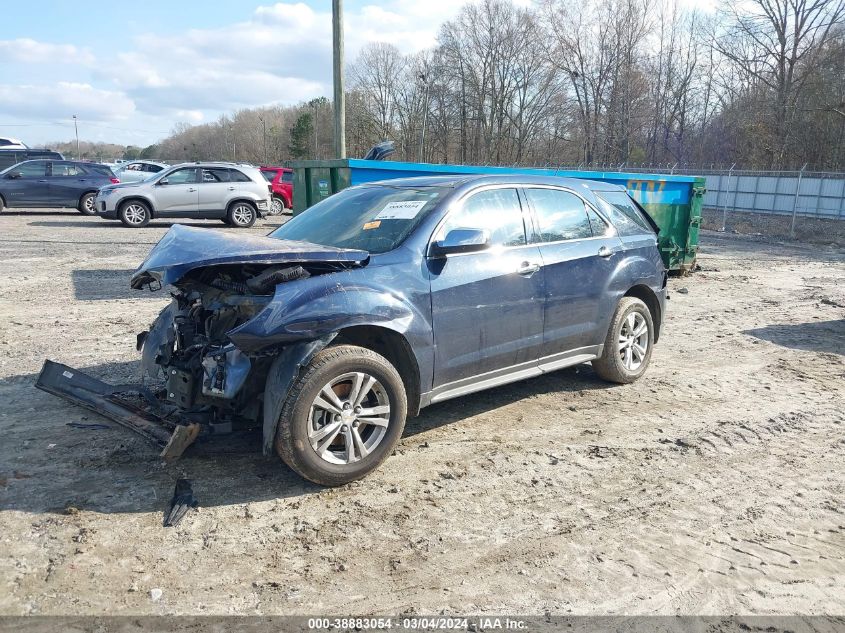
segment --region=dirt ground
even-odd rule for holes
[[[765,214],[749,212],[729,211],[725,215],[721,209],[706,208],[702,213],[702,228],[720,231],[724,223],[726,232],[755,237],[763,237],[777,240],[792,241],[792,219],[790,215]],[[845,247],[845,220],[805,216],[797,216],[794,229],[794,240],[804,243],[835,247]]]
[[[597,379],[588,365],[433,406],[409,423],[397,453],[373,476],[346,487],[327,491],[303,482],[276,459],[262,458],[250,443],[217,442],[193,447],[180,462],[163,467],[146,441],[106,420],[32,387],[44,358],[65,362],[116,383],[135,379],[135,338],[167,300],[163,294],[129,290],[128,276],[167,228],[167,223],[136,231],[70,211],[3,213],[0,224],[0,614],[397,614],[401,613],[620,614],[842,614],[845,604],[845,251],[828,247],[778,244],[704,231],[699,273],[670,281],[671,298],[663,333],[645,378],[630,386],[610,386]],[[178,476],[191,477],[200,507],[175,528],[162,528],[162,516]],[[107,429],[73,428],[68,423],[106,423]],[[252,230],[266,232],[270,221]]]

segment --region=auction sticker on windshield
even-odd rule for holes
[[[425,200],[412,200],[410,201],[397,201],[389,202],[378,214],[374,219],[376,220],[395,219],[414,219],[419,212],[429,201]]]

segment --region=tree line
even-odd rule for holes
[[[673,164],[703,167],[736,165],[748,169],[842,169],[845,162],[845,0],[724,0],[714,12],[695,10],[672,0],[542,0],[527,8],[507,0],[483,0],[463,6],[458,16],[440,26],[436,47],[408,56],[389,43],[370,43],[347,68],[347,147],[350,156],[363,156],[377,141],[392,140],[396,146],[395,159],[447,163],[549,165],[600,165]],[[246,109],[204,125],[181,124],[149,153],[168,159],[218,159],[275,163],[294,158],[332,158],[332,102],[322,98],[292,106]]]

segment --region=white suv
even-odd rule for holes
[[[117,184],[102,187],[97,196],[95,206],[97,214],[107,219],[119,219],[127,227],[143,227],[153,218],[187,218],[220,219],[232,226],[244,228],[252,226],[256,219],[268,212],[271,194],[268,183],[257,168],[239,164],[210,162],[206,163],[186,163],[171,167],[142,182]]]

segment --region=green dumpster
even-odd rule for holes
[[[706,185],[704,177],[677,175],[639,174],[620,172],[583,171],[456,165],[444,165],[351,159],[314,161],[292,161],[290,165],[294,170],[293,213],[297,214],[330,195],[348,186],[392,178],[437,175],[484,174],[527,174],[557,176],[595,180],[621,185],[649,212],[660,228],[658,245],[667,268],[672,271],[685,272],[693,269],[697,255],[702,204]]]

